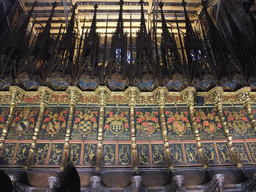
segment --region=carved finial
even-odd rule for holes
[[[182,1],[182,6],[184,6],[185,7],[187,3],[183,0]]]
[[[98,7],[98,4],[96,2],[94,5],[95,11]]]
[[[68,87],[67,91],[69,98],[69,103],[72,104],[77,104],[79,101],[82,91],[78,88],[75,86],[71,86],[69,87]]]
[[[55,8],[57,7],[57,2],[56,1],[52,4],[53,8]]]
[[[124,4],[123,0],[120,0],[119,5],[124,5]]]
[[[142,0],[140,0],[139,3],[139,4],[143,5],[144,1]]]
[[[159,5],[160,8],[162,9],[164,5],[164,3],[162,2],[160,2]]]

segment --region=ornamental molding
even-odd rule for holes
[[[250,98],[251,88],[249,87],[246,87],[242,88],[235,92],[236,94],[236,96],[239,101],[239,102],[244,104],[250,102]]]

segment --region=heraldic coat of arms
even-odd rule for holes
[[[123,111],[112,109],[114,110],[109,110],[111,109],[107,110],[106,111],[105,116],[104,135],[106,137],[113,135],[116,137],[119,137],[124,131],[128,131],[129,127],[128,119],[129,115],[129,112],[124,109]]]
[[[151,137],[155,132],[160,132],[160,129],[159,118],[155,116],[158,116],[159,114],[159,112],[157,111],[148,112],[148,111],[143,112],[141,111],[136,111],[136,118],[137,116],[136,127],[137,131],[141,132],[147,135],[147,137]]]
[[[69,111],[63,110],[65,111],[61,111],[55,112],[57,111],[46,110],[45,115],[43,122],[42,129],[46,129],[46,130],[51,136],[52,137],[56,134],[62,129],[65,129],[66,125],[66,120],[68,112]]]
[[[38,110],[35,110],[28,107],[24,107],[26,108],[16,110],[13,121],[11,127],[11,129],[14,129],[17,134],[20,135],[28,131],[28,130],[32,130],[34,128],[37,118]]]
[[[173,130],[173,132],[174,132],[180,136],[180,137],[184,135],[188,129],[189,131],[191,127],[189,120],[188,119],[188,111],[182,111],[180,112],[176,111],[175,113],[170,110],[166,110],[165,113],[167,120],[167,126],[169,131]]]
[[[79,110],[75,111],[74,123],[73,128],[74,130],[78,130],[79,133],[85,137],[89,134],[94,130],[95,132],[97,128],[97,123],[96,116],[98,115],[98,111],[91,110],[87,109],[88,110],[84,111]]]

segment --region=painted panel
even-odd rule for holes
[[[63,143],[53,143],[51,147],[50,157],[49,161],[49,165],[60,165],[63,153],[63,149],[64,145]]]
[[[7,135],[7,139],[18,139],[27,140],[32,139],[33,134],[34,132],[34,128],[36,124],[37,118],[38,118],[39,108],[21,107],[20,107],[16,109],[13,118],[12,123],[9,130]]]
[[[203,143],[202,146],[207,164],[217,164],[219,163],[218,160],[214,144],[212,143]]]
[[[171,161],[173,165],[182,165],[186,162],[184,162],[183,154],[183,150],[181,144],[169,144],[170,151],[171,157]]]
[[[34,158],[34,165],[44,165],[46,164],[47,156],[49,148],[49,143],[38,143],[36,147]]]
[[[3,165],[11,165],[13,161],[13,156],[15,152],[15,149],[17,144],[15,143],[5,143],[4,148],[1,155],[0,160],[0,164]]]
[[[99,108],[95,107],[89,107],[91,108],[85,107],[76,107],[75,110],[75,112],[73,120],[73,128],[71,134],[71,139],[74,140],[97,140],[97,136],[98,120]]]
[[[225,139],[224,131],[223,131],[220,119],[216,108],[198,108],[196,109],[195,110],[195,118],[201,139],[203,140],[218,139]]]
[[[148,144],[139,144],[137,145],[138,157],[138,165],[141,166],[149,166],[150,162],[149,155],[149,148]]]
[[[80,165],[81,148],[81,144],[70,144],[69,148],[69,152],[68,156],[69,162],[70,162],[74,165]]]
[[[23,143],[19,144],[18,150],[16,154],[15,161],[14,159],[14,164],[17,165],[23,166],[28,157],[30,148],[30,145],[32,144],[28,143]]]
[[[122,141],[130,141],[131,139],[131,132],[129,123],[130,119],[130,109],[128,108],[112,108],[108,107],[106,108],[105,109],[104,128],[103,136],[103,140],[110,141],[117,141],[115,140]]]
[[[116,147],[115,149],[116,145],[114,144],[104,144],[103,146],[102,159],[103,157],[102,161],[103,165],[108,166],[114,166],[115,164],[115,157]]]
[[[45,139],[50,140],[54,139],[56,140],[60,140],[65,138],[65,135],[67,123],[68,118],[69,110],[68,108],[58,108],[48,107],[50,108],[46,108],[43,118],[42,124],[39,135],[39,139]]]
[[[95,144],[85,144],[84,147],[83,163],[83,165],[90,166],[92,166],[96,164],[96,157],[97,145]]]
[[[162,136],[160,122],[159,113],[159,109],[157,108],[145,108],[141,109],[137,108],[135,110],[135,115],[136,135],[136,139],[140,141],[151,140],[162,140]]]
[[[223,108],[223,111],[226,118],[227,124],[230,130],[230,133],[234,139],[244,139],[255,138],[256,136],[254,131],[249,121],[249,118],[247,114],[243,107],[226,107],[228,108]]]
[[[252,142],[247,142],[250,153],[252,158],[253,162],[256,162],[256,143]]]
[[[166,161],[165,157],[164,146],[163,144],[151,144],[152,153],[152,157],[153,165],[166,165]]]
[[[194,144],[184,144],[185,148],[185,152],[187,161],[187,164],[200,164],[200,161],[198,153],[197,145],[193,143]]]
[[[220,163],[223,164],[227,164],[227,163],[229,164],[233,162],[231,156],[227,143],[216,143],[217,148],[220,160]]]
[[[2,133],[2,131],[8,118],[9,112],[9,108],[5,107],[1,107],[3,108],[0,108],[0,136]]]
[[[118,165],[125,166],[131,165],[131,145],[127,144],[119,144],[118,147]]]
[[[245,147],[244,143],[234,143],[233,145],[235,150],[239,157],[242,163],[250,163],[250,160]]]
[[[166,108],[165,111],[166,124],[168,129],[168,138],[170,141],[173,140],[193,140],[194,138],[194,136],[191,123],[191,119],[188,110],[188,108]]]

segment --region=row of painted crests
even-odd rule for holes
[[[117,166],[121,167],[123,166],[127,167],[132,166],[131,148],[131,144],[121,143],[104,143],[102,149],[102,166],[105,167]],[[158,166],[165,167],[167,162],[164,150],[164,145],[160,143],[154,143],[145,142],[137,144],[138,154],[138,163],[139,167],[153,167]],[[62,159],[64,143],[50,143],[38,143],[36,149],[33,162],[33,167],[43,167],[47,166],[58,167]],[[170,143],[169,145],[171,156],[171,160],[174,166],[191,166],[200,165],[200,161],[197,148],[196,143]],[[92,143],[69,143],[68,161],[79,167],[95,167],[96,163],[96,153],[97,145]],[[1,166],[23,166],[28,156],[31,143],[6,143],[4,149],[1,153],[0,162]],[[203,143],[203,148],[207,163],[210,165],[235,165],[230,152],[230,151],[226,142],[217,142],[215,143]],[[234,143],[235,150],[243,164],[252,164],[256,163],[256,142],[241,142],[239,143]]]
[[[130,108],[106,107],[104,113],[103,136],[103,140],[110,141],[131,141],[130,116]],[[97,136],[99,121],[99,107],[76,107],[73,118],[71,140],[97,140]],[[187,107],[166,107],[164,111],[166,127],[168,132],[168,137],[169,141],[176,140],[193,140],[194,137],[190,114]],[[162,129],[160,119],[159,108],[135,108],[135,116],[136,138],[139,141],[158,141],[162,140]],[[47,107],[44,112],[38,140],[63,140],[65,136],[69,112],[69,108],[57,107]],[[15,111],[7,136],[8,140],[18,139],[19,140],[28,140],[32,138],[38,117],[39,111],[39,107],[18,107]],[[196,124],[199,130],[199,133],[202,140],[225,139],[224,133],[217,109],[212,107],[196,108],[194,110]],[[250,139],[255,138],[255,134],[245,110],[243,107],[223,107],[223,112],[225,116],[227,125],[234,139]],[[1,134],[7,120],[9,112],[9,107],[0,108],[0,128]],[[256,108],[254,107],[252,111],[256,118]]]

